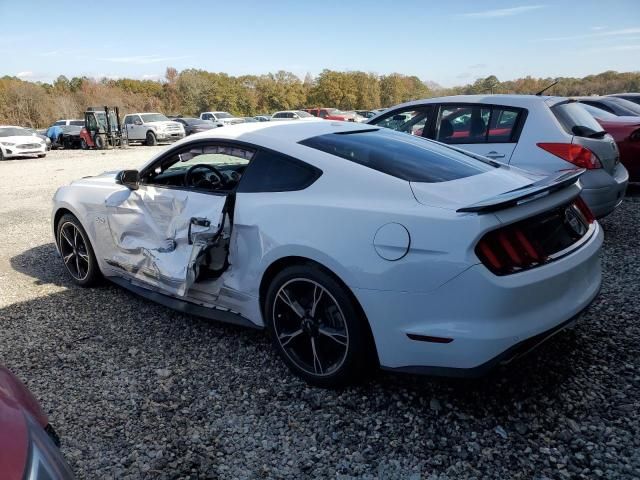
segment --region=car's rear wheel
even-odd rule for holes
[[[93,286],[99,282],[101,275],[95,254],[91,245],[87,234],[77,218],[70,214],[65,214],[60,219],[57,225],[56,236],[59,250],[64,264],[74,283],[84,287]]]
[[[291,370],[309,383],[323,387],[339,387],[363,377],[366,367],[375,368],[374,362],[367,366],[369,358],[369,335],[364,320],[343,286],[332,275],[315,265],[297,265],[286,268],[276,275],[267,291],[264,308],[266,320],[275,348]]]
[[[149,146],[153,146],[157,145],[157,139],[154,133],[150,131],[146,133],[146,145]]]

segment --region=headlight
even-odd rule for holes
[[[15,143],[7,142],[0,142],[2,145],[10,147],[17,145]]]
[[[74,478],[70,469],[64,460],[60,452],[42,428],[29,416],[25,414],[29,432],[29,441],[30,441],[28,462],[26,470],[25,480],[70,480]]]

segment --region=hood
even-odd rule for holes
[[[465,207],[502,194],[528,186],[544,178],[544,175],[538,175],[508,166],[502,166],[487,172],[451,181],[431,183],[415,182],[410,182],[411,188],[416,199],[419,203],[430,206],[453,210]]]
[[[146,126],[147,125],[158,127],[178,126],[182,127],[182,124],[178,122],[172,121],[168,120],[170,121],[161,121],[145,122]]]
[[[97,184],[111,184],[115,183],[115,176],[122,170],[112,171],[104,172],[98,175],[85,177],[71,182],[72,185]]]
[[[0,142],[5,143],[25,144],[34,143],[45,143],[42,139],[36,136],[29,134],[24,135],[3,137],[0,137]]]

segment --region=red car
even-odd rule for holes
[[[584,104],[583,106],[598,122],[604,129],[613,136],[620,152],[620,160],[629,172],[629,181],[634,182],[640,182],[640,117],[626,116],[617,116],[594,106]]]
[[[355,115],[344,112],[334,108],[311,108],[307,109],[302,109],[316,117],[322,118],[326,120],[331,120],[348,121],[355,122]]]
[[[64,460],[57,446],[59,441],[46,416],[37,401],[27,389],[9,370],[0,366],[0,475],[3,480],[62,480],[73,479],[73,474]]]

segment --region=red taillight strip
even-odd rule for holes
[[[498,235],[499,242],[505,250],[515,265],[522,265],[522,260],[511,244],[511,243],[507,237],[505,231],[501,231]]]
[[[534,261],[538,262],[540,261],[540,257],[538,253],[528,239],[524,235],[520,229],[516,229],[515,233],[516,237],[526,252]]]
[[[502,268],[502,263],[498,259],[484,239],[479,245],[480,250],[483,255],[493,268],[498,270]]]

